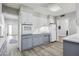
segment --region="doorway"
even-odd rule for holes
[[[13,25],[9,24],[7,26],[7,36],[12,36],[12,26]]]
[[[17,23],[14,23],[18,21],[9,20],[6,20],[6,30],[7,34],[6,32],[7,44],[7,52],[8,54],[13,53],[11,51],[13,50],[14,52],[14,49],[18,48],[18,37],[16,36],[18,36],[17,32],[18,33],[17,31],[18,29],[17,25],[18,27]]]
[[[16,36],[18,36],[14,34],[15,25],[11,24],[7,24],[7,37],[9,41],[10,44],[16,43]]]

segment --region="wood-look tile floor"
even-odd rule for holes
[[[8,56],[63,56],[63,43],[61,42],[53,42],[53,43],[42,45],[39,46],[34,48],[27,51],[20,52],[18,49],[19,48],[13,48],[9,51]]]

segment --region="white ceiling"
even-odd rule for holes
[[[49,15],[56,16],[64,14],[71,12],[74,12],[76,10],[75,5],[75,3],[21,3],[23,4],[15,3],[6,3],[5,5],[9,7],[10,7],[14,8],[19,9],[21,5],[27,6],[33,8],[33,10],[34,10],[41,13],[42,14]],[[48,7],[55,5],[55,4],[61,7],[62,9],[58,11],[54,12],[50,11]]]

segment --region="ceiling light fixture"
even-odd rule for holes
[[[52,5],[54,6],[49,7],[50,11],[56,12],[57,11],[61,10],[61,7],[57,5]]]

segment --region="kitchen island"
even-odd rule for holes
[[[63,38],[64,40],[63,44],[64,42],[63,46],[64,50],[63,48],[63,55],[66,56],[79,56],[79,34],[76,34],[68,36],[64,38]]]

